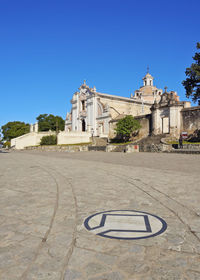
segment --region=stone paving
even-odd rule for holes
[[[132,154],[93,152],[70,153],[22,151],[16,152],[0,153],[0,280],[7,280],[24,279],[31,280],[120,280],[200,280],[200,155],[193,155],[138,153]],[[112,210],[131,210],[147,212],[162,218],[167,224],[167,229],[162,234],[145,239],[126,240],[106,238],[92,233],[85,228],[84,223],[86,218],[96,213]]]

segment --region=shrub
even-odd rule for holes
[[[3,143],[3,147],[6,148],[6,147],[10,148],[11,144],[11,142],[9,141],[7,141]]]
[[[40,145],[57,145],[57,136],[55,135],[50,135],[48,136],[43,136],[41,139]]]
[[[135,118],[131,115],[127,115],[127,116],[121,119],[117,122],[115,130],[117,134],[117,138],[124,142],[128,142],[130,138],[134,132],[136,133],[141,127],[141,126],[138,120],[134,119]]]

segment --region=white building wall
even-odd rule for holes
[[[52,135],[53,133],[54,135],[57,133],[53,132],[49,131],[50,132],[38,132],[40,133],[35,132],[31,132],[23,135],[19,137],[15,138],[11,140],[11,147],[14,147],[16,149],[24,149],[25,147],[32,146],[40,145],[41,138],[44,136]]]
[[[67,144],[72,144],[85,143],[89,143],[90,141],[90,133],[84,132],[80,132],[76,131],[78,132],[60,132],[57,137],[57,143],[58,145]]]
[[[93,110],[92,106],[92,102],[91,98],[88,98],[87,101],[87,131],[90,132],[91,132],[92,127],[93,129],[92,116],[92,108]]]
[[[182,108],[181,106],[172,106],[174,107],[170,107],[170,134],[172,134],[177,137],[178,137],[180,133],[181,121],[181,116],[180,112]]]
[[[92,98],[92,104],[93,102],[92,111],[92,117],[93,115],[92,120],[92,127],[94,132],[94,136],[97,136],[98,135],[98,131],[97,120],[96,121],[97,115],[97,100],[95,94]]]
[[[37,132],[39,133],[33,132],[29,133],[13,139],[11,141],[11,146],[16,149],[23,149],[30,146],[35,146],[40,145],[41,138],[44,136],[53,135],[51,134],[56,135],[56,133],[51,131],[47,131],[49,132]],[[60,132],[57,136],[57,143],[58,145],[67,144],[90,143],[90,133],[84,132],[70,132],[62,131],[64,132]]]
[[[160,120],[159,122],[160,116],[160,112],[158,109],[156,111],[155,109],[152,113],[152,124],[153,134],[155,134],[155,135],[160,133]]]
[[[77,104],[76,115],[76,125],[77,129],[75,130],[80,131],[82,130],[80,127],[80,121],[79,117],[80,107],[79,94],[77,94],[76,97],[76,102],[77,100],[76,106]]]

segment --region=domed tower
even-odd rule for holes
[[[139,87],[141,88],[137,90],[135,90],[135,93],[133,97],[130,98],[132,98],[139,101],[140,99],[142,102],[146,102],[152,104],[155,102],[159,102],[160,98],[162,94],[162,89],[158,89],[157,87],[153,85],[153,81],[154,79],[150,73],[148,68],[147,73],[142,80],[143,80],[143,86]]]
[[[149,72],[148,72],[143,79],[143,86],[153,86],[153,81],[154,79]]]

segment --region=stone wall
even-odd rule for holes
[[[121,97],[119,96],[115,96],[103,94],[101,94],[99,92],[98,97],[99,97],[102,104],[109,106],[110,110],[111,118],[114,119],[121,114],[137,116],[146,114],[150,114],[151,112],[150,107],[151,109],[151,104],[145,103],[146,102],[142,103],[141,101],[135,101],[134,99]]]
[[[170,145],[159,143],[161,144],[143,144],[145,145],[141,144],[139,146],[139,151],[142,152],[169,152],[173,150],[172,145]]]
[[[32,146],[36,146],[40,144],[41,139],[43,136],[56,135],[56,132],[48,131],[46,132],[31,132],[18,137],[11,140],[11,147],[15,148],[16,149],[23,149],[26,147]],[[65,132],[61,132],[57,135],[57,139],[58,145],[66,144],[70,144],[89,143],[90,141],[90,134],[86,132],[67,132],[63,131]]]
[[[188,132],[188,135],[193,133],[196,129],[200,129],[200,106],[195,106],[197,107],[186,108],[181,111],[182,120],[182,124],[181,128],[183,132],[184,131]]]
[[[106,152],[119,152],[130,153],[139,152],[139,145],[107,145],[106,148]]]
[[[54,135],[57,133],[50,131],[46,132],[31,132],[23,135],[19,137],[15,138],[11,140],[11,147],[15,148],[16,149],[23,149],[28,146],[32,146],[39,145],[42,137],[45,136]]]
[[[183,149],[192,150],[200,150],[200,144],[183,144]]]
[[[145,137],[146,137],[151,134],[151,114],[146,114],[148,115],[137,116],[133,118],[137,119],[140,122],[141,126],[139,133],[137,137],[139,139]],[[111,139],[115,137],[116,135],[115,129],[117,124],[118,120],[112,120],[110,121],[109,134],[109,138]]]
[[[139,152],[139,145],[114,145],[100,146],[80,145],[45,145],[43,146],[34,146],[26,147],[25,150],[32,150],[47,151],[66,152],[70,152],[95,151],[114,152],[123,152],[128,153]]]
[[[64,146],[60,145],[44,145],[42,146],[33,146],[27,147],[24,149],[29,150],[34,150],[45,151],[49,151],[66,152],[75,152],[88,151],[88,145],[62,145]]]
[[[141,126],[141,129],[139,131],[139,136],[138,134],[139,138],[141,138],[146,137],[151,134],[151,114],[147,114],[147,115],[140,116],[136,116],[135,119],[136,119],[140,122]]]

